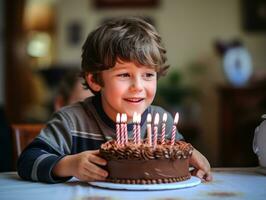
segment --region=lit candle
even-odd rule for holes
[[[151,125],[152,117],[150,113],[148,113],[147,118],[147,141],[149,146],[151,146]]]
[[[121,118],[120,128],[121,136],[121,145],[124,146],[125,142],[125,129],[124,125],[125,119],[124,120],[125,117],[123,112],[121,115]]]
[[[176,128],[179,118],[179,114],[178,111],[175,115],[174,122],[172,130],[171,141],[171,145],[174,145],[175,142]]]
[[[134,144],[137,144],[137,126],[138,116],[136,112],[134,112],[133,115],[133,138]]]
[[[121,122],[122,138],[122,145],[126,145],[128,140],[127,133],[127,115],[124,113],[122,113],[121,118]]]
[[[118,113],[116,117],[116,138],[118,145],[121,145],[121,136],[120,123],[121,119],[120,118],[120,113]]]
[[[137,139],[137,143],[140,144],[141,142],[141,125],[140,127],[141,119],[141,114],[138,114],[137,117],[137,137],[138,135]]]
[[[153,135],[154,133],[153,138],[153,144],[155,149],[157,145],[157,139],[158,131],[159,117],[159,113],[156,113],[155,115],[154,124],[154,128],[153,126],[154,130]]]
[[[163,115],[162,129],[161,136],[161,143],[164,144],[165,144],[165,133],[166,127],[167,115],[165,112]]]
[[[125,112],[124,114],[121,115],[125,115],[124,116],[123,120],[124,118],[123,122],[125,123],[123,123],[124,129],[124,143],[126,146],[128,142],[128,138],[127,125],[127,116]]]

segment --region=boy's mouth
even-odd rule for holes
[[[132,103],[138,103],[144,100],[144,98],[124,98],[125,101]]]

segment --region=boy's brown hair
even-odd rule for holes
[[[125,17],[123,18],[119,18],[113,19],[105,23],[90,33],[85,42],[82,49],[82,71],[81,75],[84,79],[83,83],[84,87],[91,90],[95,94],[97,93],[89,87],[86,81],[86,77],[88,73],[93,74],[94,81],[103,86],[103,82],[101,79],[101,71],[109,69],[115,66],[117,60],[135,62],[141,65],[154,67],[159,77],[165,74],[169,66],[166,63],[166,51],[161,42],[161,38],[153,26],[140,18],[134,17]]]

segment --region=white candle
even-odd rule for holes
[[[147,118],[147,141],[149,146],[151,146],[151,133],[152,135],[151,130],[151,125],[152,117],[150,113],[148,113]]]
[[[178,111],[175,115],[174,122],[172,130],[171,141],[171,145],[174,145],[175,141],[176,129],[177,124],[179,120],[179,115]]]
[[[155,149],[157,145],[157,139],[158,131],[159,117],[159,113],[157,113],[155,115],[154,124],[154,128],[153,143]]]

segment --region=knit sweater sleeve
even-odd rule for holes
[[[71,145],[72,141],[71,134],[71,121],[64,114],[59,112],[55,114],[52,118],[41,131],[39,135],[26,147],[18,159],[17,168],[19,176],[27,180],[46,182],[51,183],[62,182],[67,180],[72,177],[63,178],[59,178],[52,175],[52,170],[56,163],[66,155],[71,154]]]

